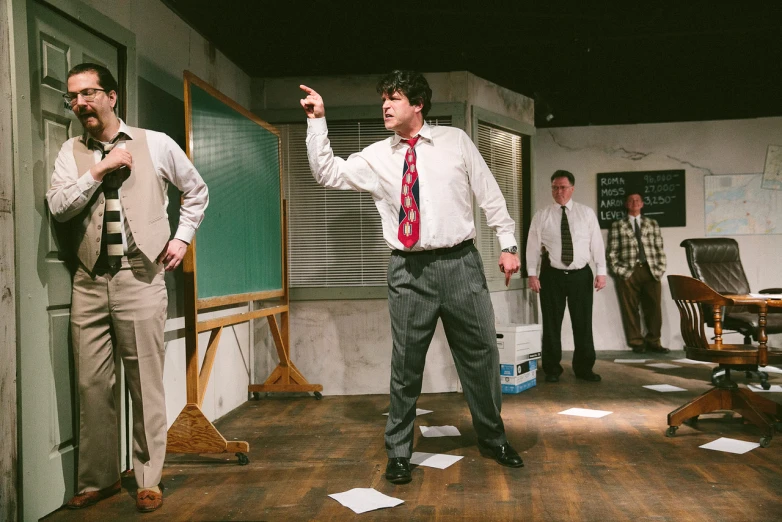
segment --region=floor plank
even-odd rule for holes
[[[774,439],[770,446],[739,455],[700,449],[701,445],[725,436],[757,443],[761,432],[728,413],[702,419],[696,428],[682,425],[675,438],[665,438],[666,414],[709,388],[710,366],[682,364],[680,369],[660,370],[640,364],[613,363],[614,357],[634,358],[626,353],[600,352],[595,370],[604,377],[600,384],[575,380],[569,367],[558,384],[539,381],[537,387],[519,394],[503,396],[503,415],[508,436],[525,461],[524,469],[506,469],[479,455],[465,400],[457,393],[422,395],[417,406],[434,412],[417,418],[417,425],[456,425],[462,437],[424,439],[417,428],[415,451],[464,455],[463,459],[446,470],[415,467],[411,484],[396,487],[382,478],[386,461],[383,443],[388,397],[381,395],[322,398],[271,396],[247,403],[216,423],[224,436],[250,442],[249,465],[240,467],[232,455],[169,455],[164,469],[165,503],[158,512],[139,516],[134,509],[135,484],[131,475],[123,480],[123,493],[78,513],[60,509],[45,519],[50,521],[131,519],[141,516],[146,520],[434,520],[725,521],[782,520],[782,435]],[[326,495],[366,486],[405,501],[398,507],[356,515]],[[557,414],[572,407],[606,410],[614,413],[598,420]],[[662,394],[642,387],[647,384],[672,384],[688,391]],[[680,351],[646,358],[668,360],[684,357]],[[782,374],[769,374],[771,384],[782,384]],[[782,403],[781,393],[768,393],[769,398]],[[734,379],[743,384],[743,375],[734,373]]]

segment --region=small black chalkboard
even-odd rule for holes
[[[627,195],[633,192],[639,192],[644,200],[643,215],[655,219],[661,227],[686,227],[686,207],[685,170],[661,170],[659,171],[646,171],[597,173],[597,212],[600,228],[605,229],[609,228],[613,222],[626,216],[625,200]]]

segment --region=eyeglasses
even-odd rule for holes
[[[564,186],[553,186],[551,187],[552,191],[564,191],[573,187],[572,185]]]
[[[98,92],[107,92],[103,89],[95,88],[89,88],[78,92],[67,92],[62,95],[63,99],[71,105],[73,106],[77,101],[80,94],[84,100],[88,102],[93,102]]]

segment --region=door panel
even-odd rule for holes
[[[31,1],[27,3],[32,157],[32,175],[19,180],[19,213],[24,215],[19,221],[25,229],[18,229],[20,289],[20,397],[23,519],[36,520],[57,509],[74,494],[78,437],[78,400],[75,385],[75,371],[69,333],[71,288],[70,272],[64,263],[59,241],[45,204],[45,195],[60,147],[69,138],[82,132],[81,126],[62,97],[67,87],[67,73],[73,65],[83,62],[86,56],[105,65],[116,75],[119,60],[117,48],[41,3]]]

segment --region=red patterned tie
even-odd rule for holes
[[[399,225],[398,238],[405,248],[411,248],[420,239],[420,217],[418,171],[416,165],[416,153],[414,148],[419,136],[408,140],[401,140],[408,143],[409,147],[405,155],[401,194],[401,205],[399,213]]]

